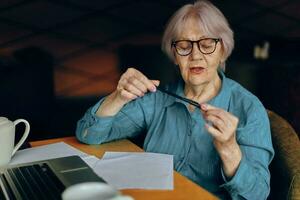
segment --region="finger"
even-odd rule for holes
[[[220,109],[218,108],[206,103],[202,103],[201,105],[201,109],[204,111],[205,111],[216,109]]]
[[[204,115],[214,115],[218,117],[223,120],[225,124],[230,124],[234,122],[236,118],[235,116],[228,112],[220,108],[212,106],[213,105],[207,104],[201,104],[201,110]]]
[[[208,113],[222,117],[228,118],[232,118],[235,117],[235,116],[231,114],[231,113],[219,108],[215,108],[214,106],[214,109],[209,109],[204,112],[207,113]]]
[[[228,122],[230,117],[230,116],[226,114],[226,112],[220,109],[217,109],[213,110],[209,110],[203,113],[204,117],[210,116],[214,116],[218,118],[223,121],[224,121],[224,123]]]
[[[227,127],[223,120],[213,115],[209,115],[204,118],[207,120],[207,121],[212,123],[212,125],[222,133],[226,131],[227,129]]]
[[[151,80],[153,84],[157,87],[159,86],[160,82],[159,80]]]
[[[121,89],[120,93],[122,98],[123,98],[128,101],[132,100],[137,98],[138,96],[131,93],[127,91],[125,90],[127,89]]]
[[[137,96],[141,96],[140,97],[144,95],[145,94],[134,85],[129,83],[127,83],[124,87],[124,89],[128,92],[133,94]]]
[[[214,137],[212,138],[219,138],[220,137],[222,133],[218,130],[212,126],[206,123],[205,126],[205,127],[209,133]]]
[[[121,77],[119,81],[118,86],[122,88],[125,88],[130,92],[132,86],[127,85],[129,84],[134,85],[134,87],[138,88],[141,92],[139,92],[134,89],[133,90],[132,92],[137,95],[140,96],[147,92],[147,87],[140,81],[135,77],[135,73],[137,73],[137,70],[133,69],[134,68],[129,68]]]
[[[204,117],[209,115],[213,115],[218,117],[219,118],[224,121],[225,125],[228,127],[233,127],[237,126],[238,122],[239,121],[237,117],[236,117],[230,113],[221,109],[217,109],[219,110],[210,110],[203,113]]]
[[[118,87],[123,88],[123,86],[127,84],[128,80],[127,82],[128,77],[127,79],[126,74],[123,74],[119,80],[118,83]]]
[[[128,82],[135,86],[136,88],[140,90],[143,94],[147,92],[147,89],[145,85],[140,81],[134,77],[131,77]]]
[[[136,70],[135,77],[145,85],[148,90],[154,92],[156,91],[156,87],[154,83],[150,80],[143,74],[140,72]]]

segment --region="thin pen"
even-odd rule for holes
[[[201,106],[198,102],[185,98],[174,93],[168,91],[159,87],[157,87],[158,90],[169,95],[181,100],[186,102],[190,104],[195,106],[196,107],[201,108]]]

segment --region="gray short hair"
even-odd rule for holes
[[[208,1],[204,0],[200,0],[192,4],[188,4],[182,7],[177,11],[174,14],[170,19],[166,27],[162,40],[162,49],[173,62],[175,61],[174,53],[173,53],[171,44],[176,38],[182,29],[185,23],[189,18],[193,17],[199,21],[199,25],[207,36],[212,37],[221,38],[221,41],[224,52],[224,60],[221,64],[221,68],[225,71],[225,62],[230,55],[234,47],[233,31],[231,29],[226,18],[224,16],[220,10]]]

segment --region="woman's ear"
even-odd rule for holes
[[[175,48],[172,48],[173,54],[173,61],[175,65],[178,65],[176,54],[175,50],[173,49]]]
[[[225,61],[226,61],[224,56],[223,54],[219,62],[219,68],[223,71],[225,72]]]
[[[223,43],[221,43],[222,46],[221,47],[222,55],[221,56],[220,63],[224,63],[226,59],[225,56],[225,52]]]
[[[178,65],[178,63],[176,57],[174,57],[174,63],[177,67]]]
[[[226,60],[222,57],[220,60],[220,64],[224,63],[225,61]]]

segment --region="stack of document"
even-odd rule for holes
[[[56,143],[17,151],[11,161],[10,165],[30,162],[68,156],[77,155],[81,157],[95,172],[98,175],[107,181],[107,183],[118,189],[148,189],[171,190],[173,189],[173,156],[165,154],[151,153],[113,152],[106,152],[101,160],[96,157],[87,154],[63,142]]]

